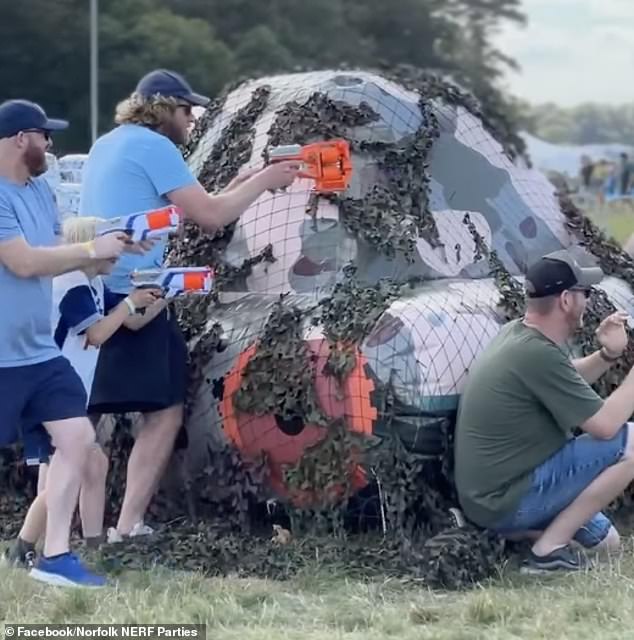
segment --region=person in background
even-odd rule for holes
[[[80,484],[95,437],[94,429],[86,413],[86,393],[79,377],[55,343],[51,329],[52,277],[92,265],[98,260],[118,258],[127,249],[143,248],[126,244],[126,234],[114,233],[105,235],[91,242],[59,246],[59,221],[54,196],[43,175],[47,168],[46,153],[52,146],[51,133],[68,127],[68,121],[50,119],[39,105],[26,100],[10,100],[0,104],[0,296],[11,308],[0,315],[0,447],[22,441],[27,459],[49,455],[55,445],[48,472],[47,523],[43,554],[29,574],[35,579],[55,585],[97,587],[105,585],[105,579],[87,569],[70,550],[71,520],[77,504]]]
[[[210,232],[214,232],[232,223],[263,193],[292,185],[300,167],[294,162],[281,162],[240,176],[218,194],[209,194],[192,174],[178,147],[186,142],[193,120],[192,107],[208,105],[210,99],[194,92],[183,77],[172,71],[160,69],[149,73],[140,80],[134,92],[117,106],[115,120],[118,126],[98,139],[91,149],[85,164],[80,202],[80,214],[109,218],[154,209],[171,204],[182,208],[187,220]],[[125,495],[116,528],[109,531],[108,539],[115,543],[124,537],[151,534],[152,530],[144,521],[146,510],[157,488],[182,424],[187,378],[187,348],[176,319],[167,308],[141,330],[135,332],[123,327],[101,348],[88,410],[93,415],[134,412],[143,413],[143,420],[128,462]],[[106,283],[122,300],[131,289],[130,275],[133,270],[154,269],[162,267],[166,243],[162,241],[143,257],[127,256],[118,262]]]
[[[600,348],[586,357],[570,360],[564,346],[581,326],[591,286],[600,283],[603,274],[598,267],[581,267],[568,251],[562,250],[545,256],[530,267],[526,275],[527,307],[525,317],[507,323],[472,365],[459,404],[455,441],[455,477],[459,500],[468,519],[509,539],[530,539],[534,543],[522,567],[523,572],[574,571],[587,567],[587,554],[576,551],[573,540],[593,554],[616,551],[620,544],[618,532],[603,510],[634,480],[634,440],[632,426],[628,421],[634,413],[634,370],[630,371],[620,386],[604,401],[590,386],[618,361],[629,343],[625,327],[627,315],[619,312],[606,317],[595,332]],[[584,435],[573,436],[578,428]]]
[[[89,397],[100,348],[121,325],[136,331],[149,322],[165,308],[166,304],[157,289],[135,289],[122,302],[109,291],[101,278],[112,271],[115,259],[98,260],[77,270],[53,278],[52,328],[56,344],[79,376]],[[106,479],[108,468],[108,459],[99,445],[95,442],[91,449],[80,487],[79,504],[83,536],[88,548],[98,547],[102,540]],[[27,513],[24,523],[14,544],[8,549],[5,557],[12,566],[31,566],[36,558],[35,546],[46,532],[46,483],[49,455],[39,459],[27,460],[27,464],[39,465],[38,494]],[[70,217],[63,222],[63,237],[66,244],[86,243],[94,240],[99,219],[86,217]]]
[[[627,153],[623,152],[620,156],[621,160],[619,168],[619,183],[620,195],[626,195],[629,193],[630,189],[632,174],[632,166],[629,160],[629,157]]]

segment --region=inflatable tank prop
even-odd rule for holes
[[[194,372],[188,414],[187,468],[202,469],[208,462],[208,452],[229,444],[250,460],[265,460],[269,496],[303,507],[323,500],[324,486],[306,479],[290,486],[287,471],[301,468],[304,460],[327,456],[334,426],[362,439],[379,439],[394,431],[408,450],[429,457],[442,456],[447,439],[442,424],[451,424],[470,365],[510,315],[500,300],[504,288],[521,299],[523,275],[529,263],[550,251],[569,246],[586,263],[599,259],[580,246],[549,180],[501,142],[473,105],[451,85],[430,82],[425,88],[370,72],[333,70],[274,76],[248,81],[228,91],[200,116],[184,154],[193,171],[209,191],[222,188],[240,171],[262,166],[268,149],[341,137],[351,142],[353,176],[346,193],[315,196],[311,179],[299,179],[289,190],[263,194],[232,227],[210,240],[192,228],[170,247],[169,263],[217,266],[217,290],[213,300],[185,302],[180,314],[189,339]],[[356,445],[348,446],[348,461],[337,467],[342,486],[330,482],[328,499],[336,500],[344,486],[353,493],[374,480]],[[634,300],[628,283],[609,276],[601,286],[606,303],[632,313]]]

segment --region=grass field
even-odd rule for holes
[[[528,640],[547,639],[594,640],[599,634],[602,640],[621,640],[634,636],[634,538],[625,539],[623,555],[583,575],[565,575],[545,579],[525,578],[505,567],[496,578],[465,593],[430,592],[421,585],[394,580],[362,581],[345,578],[345,567],[329,570],[316,565],[289,582],[231,579],[208,579],[195,574],[182,574],[159,570],[125,573],[114,586],[99,591],[65,590],[36,584],[21,570],[0,569],[0,616],[4,622],[181,623],[206,623],[208,638],[257,640],[298,639],[314,640],[396,638],[400,640]],[[593,213],[592,218],[622,243],[634,232],[634,215],[629,212],[616,212],[609,215]]]
[[[593,221],[602,229],[623,245],[627,241],[634,232],[634,206],[620,204],[611,206],[600,210],[594,210],[588,212]]]
[[[572,575],[535,579],[501,571],[499,578],[465,593],[433,593],[416,584],[393,581],[370,581],[346,580],[343,568],[335,573],[315,565],[290,582],[230,579],[206,579],[198,575],[170,573],[158,570],[124,575],[115,586],[96,591],[59,589],[34,583],[22,570],[0,570],[0,609],[3,622],[164,623],[186,623],[207,624],[207,638],[256,640],[301,639],[313,640],[398,638],[402,640],[526,640],[549,639],[592,640],[600,634],[602,640],[631,638],[634,625],[634,562],[632,558],[633,540],[627,539],[623,556],[582,575]]]

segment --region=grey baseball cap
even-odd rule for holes
[[[603,271],[598,267],[582,267],[571,253],[564,249],[546,255],[529,267],[526,276],[525,287],[529,298],[538,298],[555,295],[566,290],[575,289],[587,289],[601,282],[604,277]]]

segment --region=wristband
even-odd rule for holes
[[[603,346],[599,351],[600,357],[606,362],[611,364],[614,363],[620,359],[622,354],[620,354],[616,356],[610,356]]]
[[[97,257],[94,241],[90,241],[83,243],[84,248],[86,249],[91,259],[96,259]]]
[[[129,296],[125,298],[124,298],[123,302],[125,302],[129,309],[130,313],[130,315],[134,315],[136,312],[136,308],[133,302],[130,298]]]

